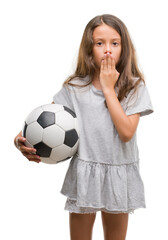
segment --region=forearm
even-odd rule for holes
[[[117,131],[119,135],[121,140],[125,142],[129,141],[132,137],[136,129],[136,128],[132,123],[131,119],[127,116],[122,108],[120,103],[117,97],[114,89],[112,87],[112,89],[105,91],[104,90],[104,94],[108,108],[110,114],[113,122]]]

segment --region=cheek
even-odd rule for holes
[[[121,54],[121,51],[117,51],[115,54],[115,56],[114,56],[116,64],[119,62]]]
[[[95,51],[94,53],[93,51],[93,59],[95,63],[99,65],[101,63],[102,55],[101,53]]]
[[[120,56],[116,56],[115,59],[115,63],[117,64],[119,62]]]

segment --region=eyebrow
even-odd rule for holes
[[[110,40],[117,40],[121,41],[121,39],[119,38],[113,38]],[[102,38],[95,38],[94,40],[96,41],[97,40],[105,40]]]

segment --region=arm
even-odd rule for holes
[[[138,125],[139,121],[140,114],[136,114],[128,116],[125,113],[122,108],[114,90],[115,89],[111,89],[105,92],[104,93],[104,97],[105,95],[107,105],[113,122],[117,130],[121,140],[124,142],[126,142],[130,140],[133,136],[135,132]]]
[[[114,87],[117,80],[118,80],[119,74],[115,68],[115,62],[113,57],[111,56],[106,55],[104,59],[101,64],[100,75],[100,81],[109,111],[113,122],[117,130],[121,140],[124,142],[128,142],[133,136],[134,135],[139,122],[139,120],[140,114],[135,114],[128,116],[127,116],[122,108],[118,99],[115,92]]]
[[[37,155],[36,154],[36,149],[28,147],[25,146],[26,138],[22,137],[22,132],[19,132],[17,136],[14,139],[14,143],[16,147],[23,155],[24,156],[30,161],[33,161],[39,163],[41,161],[39,156]]]
[[[22,131],[20,131],[16,137],[14,139],[14,144],[17,149],[30,161],[34,161],[38,163],[41,161],[38,155],[36,155],[36,149],[28,147],[25,146],[26,138],[22,137]],[[54,104],[54,102],[51,103]]]

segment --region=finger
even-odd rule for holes
[[[24,151],[22,151],[22,154],[27,157],[29,156],[37,158],[36,157],[40,155],[30,152]]]
[[[40,156],[31,154],[23,153],[24,156],[30,161],[41,161],[40,158]]]
[[[18,144],[25,143],[26,142],[26,138],[22,137],[18,137],[16,140],[17,145]]]
[[[109,64],[109,56],[110,55],[106,54],[106,66],[108,70]]]
[[[100,71],[103,71],[104,69],[104,59],[102,59],[101,64]]]
[[[115,69],[115,61],[113,57],[111,55],[111,68],[114,69]]]
[[[37,162],[37,163],[41,162],[41,160],[33,159],[29,160],[28,158],[29,161],[33,162]]]
[[[31,148],[24,146],[26,145],[21,145],[20,147],[20,151],[23,152],[32,153],[30,154],[35,154],[36,153],[36,149],[35,148]]]
[[[107,56],[107,68],[110,69],[112,68],[112,62],[111,55],[109,53]]]
[[[33,160],[40,161],[40,156],[31,154],[28,154],[27,157],[30,161]]]
[[[22,140],[23,142],[23,138],[21,137],[17,137],[16,140],[16,146],[20,151],[20,147]]]
[[[104,70],[107,70],[107,54],[104,54]]]
[[[40,163],[42,161],[39,159],[31,159],[28,161]]]

